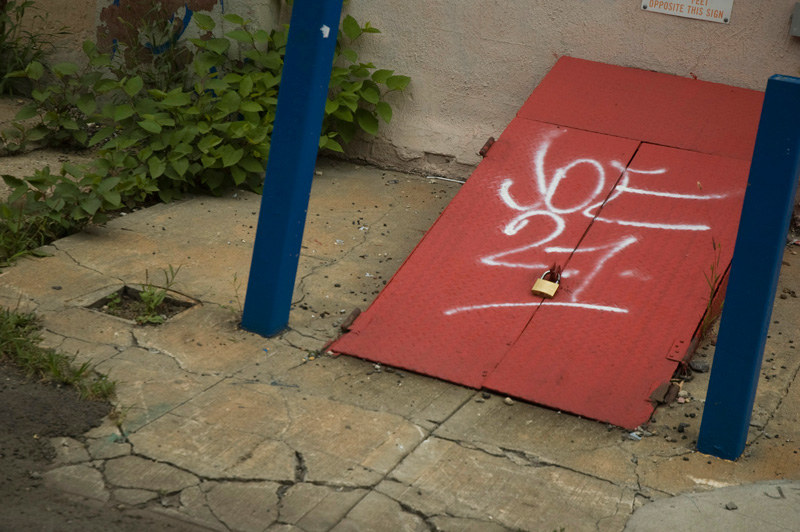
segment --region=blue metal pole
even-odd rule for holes
[[[295,0],[293,8],[274,126],[242,320],[242,328],[267,336],[276,334],[287,327],[318,146],[343,0]]]
[[[768,81],[731,268],[730,276],[700,432],[697,447],[700,452],[735,461],[742,453],[746,443],[779,274],[800,171],[800,79],[776,75]]]

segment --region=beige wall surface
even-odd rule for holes
[[[404,93],[389,96],[395,110],[392,125],[383,125],[378,138],[351,144],[349,152],[375,163],[435,174],[466,177],[479,159],[477,152],[489,136],[498,136],[534,88],[560,56],[564,55],[669,73],[762,90],[771,74],[800,75],[800,40],[789,35],[794,0],[734,0],[730,25],[643,11],[640,0],[350,0],[344,11],[382,30],[382,34],[362,36],[356,46],[363,59],[412,77],[412,83]],[[71,59],[80,59],[80,43],[105,31],[115,0],[36,0],[38,8],[50,14],[50,26],[68,25],[74,34],[62,39],[61,54]],[[258,26],[266,28],[289,20],[290,10],[283,0],[228,0],[224,9],[254,20]],[[179,18],[185,14],[185,3],[221,19],[222,0],[157,0],[161,3],[177,6]],[[152,0],[119,0],[122,7]]]
[[[730,25],[643,11],[640,0],[434,0],[399,2],[395,0],[353,0],[344,9],[362,22],[369,20],[384,33],[364,36],[358,50],[380,68],[392,68],[413,78],[405,94],[394,94],[395,118],[375,143],[357,145],[359,155],[374,162],[434,173],[467,176],[480,157],[476,154],[488,137],[498,135],[559,56],[565,55],[656,71],[761,90],[771,74],[800,75],[800,41],[788,35],[795,0],[734,0]]]

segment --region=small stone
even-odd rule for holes
[[[684,433],[686,428],[687,428],[691,425],[687,423],[680,423],[677,428],[677,431],[680,433]]]
[[[727,510],[737,510],[738,508],[737,504],[733,502],[730,502],[726,504],[725,507]]]
[[[490,399],[492,395],[487,392],[483,392],[482,394],[482,398],[486,400]]]
[[[689,393],[687,391],[683,390],[682,390],[678,393],[678,397],[683,398],[685,398],[689,397]]]
[[[57,285],[50,287],[54,290],[62,290],[62,286],[58,285]]]
[[[513,405],[514,403],[513,399],[509,398],[511,397],[507,397],[504,399],[504,403],[507,405]]]
[[[788,299],[788,298],[787,294],[783,293],[779,295],[780,299]]]
[[[709,363],[707,361],[697,360],[692,360],[689,365],[692,370],[698,373],[705,373],[709,371],[710,367]]]
[[[485,403],[485,400],[481,398],[476,398],[475,401],[477,403]]]

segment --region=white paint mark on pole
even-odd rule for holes
[[[320,29],[322,33],[323,37],[323,38],[327,39],[329,37],[330,31],[330,27],[326,26],[328,25],[323,25]]]

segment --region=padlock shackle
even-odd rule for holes
[[[546,270],[541,277],[542,280],[549,280],[544,278],[548,277],[547,276],[554,273],[552,270]],[[560,277],[561,277],[560,273],[555,273],[556,277],[556,280],[550,282],[560,283]]]

